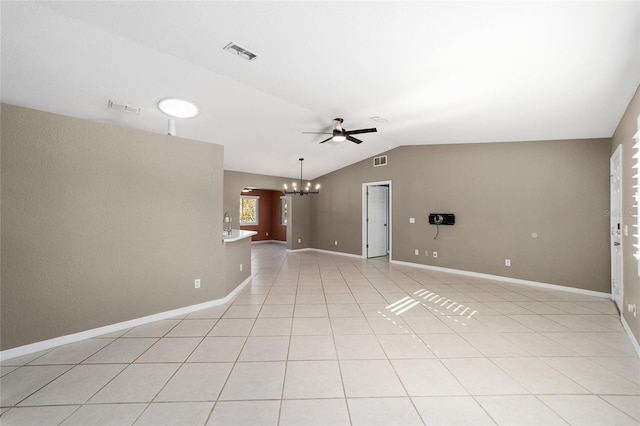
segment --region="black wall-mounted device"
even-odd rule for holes
[[[450,213],[431,213],[428,217],[429,224],[436,225],[455,225],[455,215]]]

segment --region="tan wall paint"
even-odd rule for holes
[[[228,171],[224,171],[224,197],[221,190],[222,147],[3,105],[1,153],[2,227],[2,350],[29,343],[226,296],[247,273],[223,279],[218,272],[223,268],[229,276],[239,262],[248,262],[240,242],[226,253],[220,238],[223,211],[238,212],[240,191],[245,185],[278,190],[290,179]],[[340,240],[339,251],[361,253],[361,194],[363,182],[393,180],[394,259],[552,283],[609,292],[608,229],[608,161],[610,140],[599,140],[405,147],[388,152],[390,165],[373,169],[370,159],[317,179],[323,186],[322,194],[311,197],[291,197],[291,211],[297,213],[297,225],[288,227],[288,248],[314,247],[336,251],[333,240]],[[426,213],[437,210],[457,213],[456,226],[442,229],[439,239],[433,242],[433,227],[426,225]],[[628,133],[628,116],[637,115],[639,101],[637,92],[614,138],[614,142]],[[414,248],[442,253],[438,260],[413,256]],[[192,289],[196,273],[204,281],[201,293]],[[507,255],[514,264],[508,270],[502,266]],[[638,323],[626,317],[637,335]],[[624,293],[637,303],[638,293]],[[625,263],[625,279],[628,284],[629,263]],[[408,225],[408,217],[416,217],[416,225]],[[540,235],[532,240],[531,231]]]
[[[631,157],[635,154],[632,148],[634,144],[633,137],[637,130],[637,119],[640,114],[640,86],[629,104],[624,115],[613,136],[611,147],[611,155],[618,145],[622,145],[623,177],[623,182],[622,226],[629,226],[630,234],[634,233],[632,226],[636,220],[631,216],[635,214],[633,194],[637,191],[632,186],[637,183],[633,177],[637,171],[631,167],[636,161]],[[633,255],[635,249],[632,245],[637,243],[631,235],[623,238],[623,284],[624,288],[623,313],[624,318],[634,334],[636,340],[640,342],[640,313],[634,318],[632,313],[627,312],[627,303],[635,304],[640,310],[640,279],[638,275],[638,262]]]
[[[1,294],[1,350],[224,297],[231,287],[223,275],[225,254],[221,236],[222,224],[223,146],[151,133],[2,104],[1,170]],[[194,289],[195,278],[203,280],[201,290]]]
[[[324,192],[312,200],[311,213],[312,247],[356,254],[362,254],[362,183],[391,180],[393,193],[392,254],[394,260],[444,267],[605,292],[610,292],[608,233],[609,183],[609,139],[416,146],[401,147],[388,152],[388,166],[373,168],[371,158],[317,179]],[[428,224],[427,216],[430,212],[456,214],[455,226],[441,226],[439,238],[434,241],[436,227]],[[506,258],[511,259],[512,267],[503,266]],[[439,251],[438,259],[431,257],[432,251]],[[411,216],[417,220],[415,224],[408,223]],[[334,246],[335,239],[340,241],[338,247]]]
[[[262,189],[275,190],[280,191],[285,183],[290,183],[291,179],[281,177],[277,177],[233,171],[224,170],[224,211],[228,211],[231,215],[233,219],[233,227],[238,228],[238,220],[237,215],[239,211],[240,199],[241,190],[246,187],[253,187]],[[311,237],[310,225],[309,204],[308,196],[287,196],[288,200],[290,220],[289,224],[286,228],[287,244],[287,249],[300,249],[310,247]],[[302,243],[297,243],[299,238]],[[219,221],[222,222],[222,214]]]
[[[287,227],[287,248],[293,250],[303,249],[313,247],[311,241],[311,224],[310,197],[317,197],[318,195],[307,196],[293,195],[287,195],[288,202],[290,223]]]
[[[251,276],[252,269],[251,266],[251,238],[245,238],[235,242],[225,243],[225,296],[235,289],[238,285]],[[242,264],[242,270],[239,268]]]

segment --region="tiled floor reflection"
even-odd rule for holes
[[[314,252],[287,253],[282,243],[253,244],[253,279],[232,304],[210,309],[3,362],[0,383],[2,426],[19,425],[365,425],[588,425],[640,424],[640,362],[610,300],[387,264],[387,259],[366,260]]]

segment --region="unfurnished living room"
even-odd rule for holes
[[[640,1],[4,1],[0,2],[0,323],[0,424],[5,425],[364,425],[640,425]]]

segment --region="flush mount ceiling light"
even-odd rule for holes
[[[166,98],[161,100],[158,104],[158,108],[164,113],[170,116],[178,118],[190,118],[194,117],[199,113],[198,109],[196,105],[190,101],[184,99],[174,98]]]

